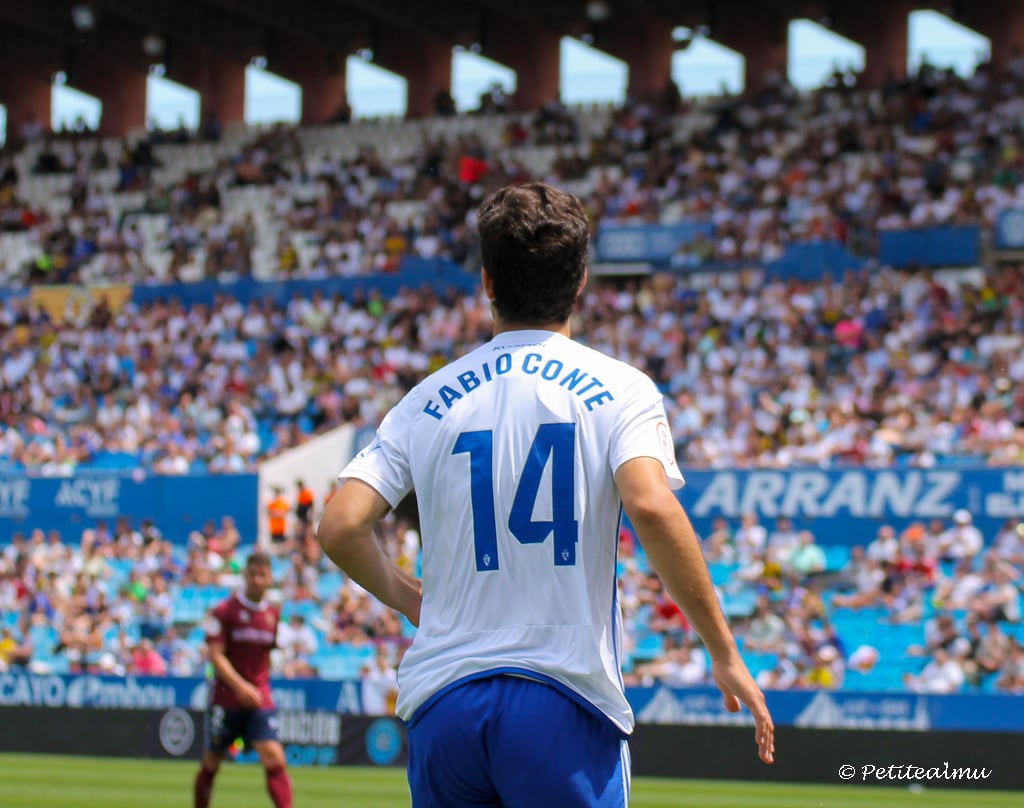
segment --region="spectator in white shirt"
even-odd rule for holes
[[[767,539],[767,531],[759,522],[756,514],[750,513],[743,516],[741,526],[735,534],[735,541],[740,564],[747,565],[763,554]]]
[[[1021,617],[1020,594],[1015,579],[1019,577],[1019,571],[1000,562],[992,574],[993,580],[981,589],[970,605],[970,609],[981,619],[988,622],[1007,621],[1013,623],[1019,622]]]
[[[310,658],[318,650],[319,644],[316,634],[310,626],[306,624],[304,617],[300,614],[293,614],[288,622],[280,625],[278,631],[278,646],[282,652],[283,658],[282,669],[285,676],[290,678],[311,676],[315,674]]]
[[[643,667],[640,672],[643,681],[650,676],[668,687],[686,687],[704,683],[707,679],[707,657],[702,648],[695,647],[689,641],[684,641],[676,647],[667,649],[661,659]]]
[[[1005,524],[998,534],[994,543],[995,550],[1001,559],[1011,564],[1024,565],[1024,521],[1012,519]]]
[[[900,548],[895,529],[888,525],[884,525],[878,529],[877,538],[867,546],[867,556],[869,560],[878,563],[885,561],[894,562],[899,555]]]
[[[376,665],[364,667],[361,673],[361,690],[363,714],[381,716],[394,714],[395,705],[398,689],[397,671],[384,654],[379,653],[377,658]]]
[[[973,524],[973,518],[969,511],[960,508],[954,514],[954,526],[943,534],[939,549],[940,558],[947,559],[974,558],[981,551],[983,544],[983,538],[981,532]]]
[[[965,679],[964,671],[958,662],[943,648],[937,648],[932,659],[917,676],[909,673],[904,675],[904,684],[910,692],[943,694],[954,693],[960,690],[964,683]]]

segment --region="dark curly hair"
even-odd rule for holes
[[[483,265],[494,284],[494,307],[504,321],[519,325],[543,325],[568,321],[575,304],[586,269],[589,229],[586,213],[580,199],[570,194],[540,182],[502,188],[484,201],[479,210],[478,230],[480,238]]]

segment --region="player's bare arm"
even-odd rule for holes
[[[740,702],[746,705],[755,719],[755,733],[761,759],[772,764],[774,756],[774,728],[763,694],[754,681],[742,659],[731,631],[718,603],[698,539],[684,510],[668,485],[661,462],[653,458],[639,457],[625,462],[616,473],[616,480],[624,507],[655,570],[663,581],[667,591],[683,611],[705,644],[712,661],[714,679],[724,695],[727,708],[734,712],[740,709]]]
[[[345,482],[337,494],[330,500],[319,524],[318,539],[326,554],[346,573],[384,604],[404,614],[414,625],[418,625],[422,590],[421,581],[400,568],[389,558],[373,534],[373,527],[391,510],[388,502],[371,486],[359,480],[351,479]]]
[[[237,671],[228,659],[225,650],[224,642],[210,640],[208,644],[209,657],[218,678],[236,694],[245,706],[252,708],[258,708],[262,702],[262,695],[257,687],[246,681]]]

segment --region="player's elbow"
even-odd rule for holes
[[[327,555],[333,559],[344,555],[348,549],[366,529],[362,521],[354,517],[352,513],[341,508],[328,508],[321,519],[317,532],[317,539]]]
[[[358,480],[348,480],[328,503],[319,525],[317,538],[324,550],[336,563],[356,545],[363,543],[372,536],[372,528],[390,509],[388,502],[372,487]]]
[[[660,524],[677,520],[682,514],[682,509],[680,504],[668,487],[659,486],[644,490],[636,490],[623,497],[623,507],[632,524],[639,529],[656,526]]]

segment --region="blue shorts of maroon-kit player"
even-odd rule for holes
[[[444,688],[418,710],[409,723],[409,779],[413,808],[624,808],[629,804],[630,760],[625,734],[561,684],[515,675],[487,675]]]
[[[243,709],[225,708],[219,705],[212,705],[206,713],[204,746],[207,751],[218,753],[226,752],[237,738],[246,742],[278,740],[278,721],[275,709]]]

